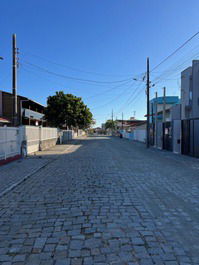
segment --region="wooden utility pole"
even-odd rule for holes
[[[147,132],[146,147],[149,148],[150,144],[150,114],[149,107],[150,101],[149,103],[150,95],[150,85],[149,70],[149,58],[147,58],[147,81],[146,86],[147,102]]]
[[[158,113],[157,108],[158,104],[157,103],[158,94],[156,91],[155,96],[156,101],[155,108],[155,145],[157,148],[157,115]]]
[[[166,87],[163,87],[163,123],[166,122]]]
[[[13,103],[13,125],[16,126],[18,125],[18,116],[17,99],[17,54],[16,39],[16,34],[13,34],[12,39],[12,54],[13,58],[12,69],[12,85]]]

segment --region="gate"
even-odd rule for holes
[[[182,120],[181,127],[182,125],[182,154],[187,155],[193,156],[195,157],[199,157],[199,119],[191,119],[187,120]]]
[[[163,124],[163,149],[170,151],[172,151],[173,147],[172,149],[172,129],[171,122],[166,122],[164,123]]]
[[[181,120],[173,120],[173,127],[172,131],[173,141],[173,152],[175,153],[179,153],[177,154],[181,153]]]
[[[188,120],[182,120],[182,154],[186,155],[190,155],[190,121]]]

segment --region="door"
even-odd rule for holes
[[[171,122],[166,122],[164,123],[163,124],[163,149],[170,151],[172,151],[173,147],[172,149],[172,129]]]
[[[190,155],[190,120],[182,120],[182,154],[186,155]]]

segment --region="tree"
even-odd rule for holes
[[[109,129],[114,130],[116,129],[116,122],[111,120],[107,120],[105,124],[105,129]]]
[[[58,91],[55,95],[51,96],[48,97],[47,102],[47,106],[45,112],[45,117],[48,122],[50,126],[53,126],[61,128],[68,126],[69,128],[73,127],[77,127],[81,129],[84,129],[89,128],[92,123],[93,119],[92,113],[90,112],[89,108],[85,105],[80,97],[77,97],[71,94],[66,94],[65,95],[63,91]]]

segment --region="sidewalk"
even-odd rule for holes
[[[19,184],[24,181],[42,168],[43,168],[50,163],[57,159],[59,155],[69,151],[76,143],[76,141],[74,141],[69,144],[61,145],[57,145],[49,149],[44,151],[40,151],[30,155],[26,158],[21,159],[2,166],[0,168],[0,197],[2,196],[9,191]]]

